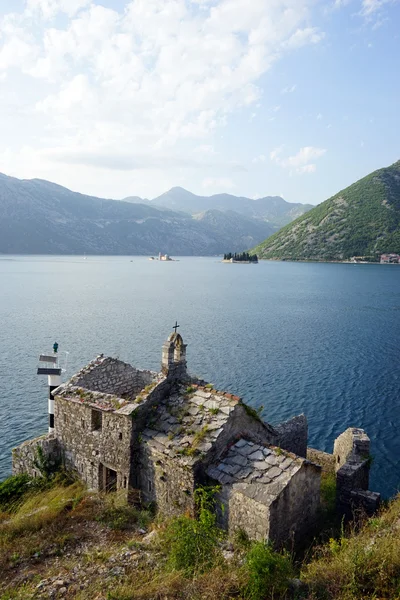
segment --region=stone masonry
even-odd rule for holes
[[[177,332],[171,334],[163,346],[160,373],[137,369],[117,359],[100,355],[54,392],[54,433],[24,443],[13,451],[13,473],[27,472],[37,477],[36,457],[39,446],[54,465],[61,461],[67,469],[73,471],[91,489],[106,493],[118,490],[130,501],[155,504],[164,515],[196,514],[194,497],[196,488],[202,485],[218,485],[219,506],[217,510],[219,523],[231,533],[239,529],[246,531],[251,538],[268,539],[278,545],[292,542],[311,532],[317,520],[321,467],[307,460],[307,420],[303,414],[275,427],[267,423],[237,396],[214,389],[212,385],[189,376],[186,364],[186,346]],[[337,476],[340,502],[373,504],[366,475],[369,467],[365,462],[365,440],[360,430],[353,430],[352,434],[345,433],[335,446],[338,467]]]

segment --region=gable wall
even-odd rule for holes
[[[92,407],[56,396],[55,403],[55,436],[58,440],[62,452],[66,467],[75,471],[90,489],[99,490],[99,467],[100,463],[116,471],[118,476],[117,487],[123,488],[128,486],[130,470],[132,423],[131,417],[119,415],[112,412],[102,412],[102,431],[92,431]]]
[[[247,438],[255,443],[276,445],[278,438],[277,433],[273,427],[263,423],[249,414],[247,412],[243,405],[237,404],[235,408],[231,413],[221,432],[205,460],[203,465],[207,465],[217,460],[225,453],[228,446],[241,437]]]
[[[155,374],[150,371],[139,370],[128,364],[117,359],[107,358],[99,365],[95,367],[87,373],[79,374],[72,379],[73,385],[104,393],[108,393],[122,397],[128,397],[132,399],[146,386],[152,383]]]
[[[229,485],[224,485],[216,497],[217,505],[217,521],[220,527],[228,532],[230,536],[234,536],[235,532],[241,530],[245,532],[250,539],[254,539],[262,541],[268,539],[270,523],[270,512],[268,506],[255,501]]]
[[[317,521],[317,513],[320,503],[320,480],[321,470],[319,466],[305,462],[297,472],[293,474],[289,482],[271,505],[270,514],[271,523],[269,535],[276,546],[280,546],[291,540],[298,541],[304,536],[312,535]]]

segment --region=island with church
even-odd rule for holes
[[[229,253],[224,254],[222,262],[227,263],[250,264],[258,264],[258,256],[255,254],[249,254],[248,252],[236,253]]]
[[[12,450],[13,473],[39,477],[38,454],[50,464],[61,464],[91,490],[107,493],[119,490],[126,503],[153,504],[162,516],[196,515],[195,492],[200,486],[213,486],[217,491],[216,513],[219,525],[231,535],[242,530],[251,539],[268,540],[277,545],[296,542],[317,527],[320,502],[321,470],[329,469],[336,474],[337,510],[344,515],[359,507],[371,515],[379,505],[380,495],[368,490],[370,462],[369,438],[361,428],[349,428],[336,439],[332,454],[308,448],[308,423],[302,414],[276,426],[266,422],[257,411],[235,394],[217,389],[211,384],[190,375],[187,369],[186,346],[176,324],[163,345],[160,371],[141,370],[116,358],[99,355],[66,382],[56,381],[62,371],[58,366],[58,346],[54,345],[53,354],[41,356],[40,374],[49,375],[49,432],[41,437],[27,441]]]

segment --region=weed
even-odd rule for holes
[[[247,600],[264,600],[267,596],[276,599],[283,597],[288,588],[288,578],[292,575],[293,571],[292,563],[288,554],[274,552],[270,545],[263,542],[255,542],[252,545],[245,558],[245,563],[243,568],[248,578],[248,581],[244,589],[244,595]]]
[[[156,384],[157,383],[152,383],[154,384],[150,384],[145,387],[144,390],[145,393],[148,394],[155,388]]]
[[[219,412],[219,408],[217,407],[213,407],[215,408],[210,408],[209,411],[212,415],[217,415]]]
[[[196,433],[193,439],[193,444],[192,442],[193,447],[197,447],[204,439],[208,431],[208,427],[206,424],[201,430]]]
[[[251,544],[249,537],[246,531],[240,528],[234,532],[233,542],[235,549],[242,550],[248,550]]]
[[[163,546],[167,549],[168,559],[168,569],[182,571],[187,575],[204,572],[211,568],[220,558],[218,544],[224,535],[216,525],[216,516],[214,510],[214,497],[217,490],[210,488],[198,488],[194,494],[198,515],[197,519],[186,516],[177,517],[171,521],[162,535]]]
[[[263,407],[258,407],[260,408],[256,410],[248,405],[244,403],[241,403],[241,404],[248,415],[256,420],[260,422],[262,422],[261,414],[263,409]]]

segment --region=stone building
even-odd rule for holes
[[[231,533],[240,528],[252,538],[269,539],[279,545],[303,535],[314,526],[319,505],[321,467],[307,460],[307,421],[303,414],[275,427],[263,421],[256,412],[235,395],[215,390],[213,386],[188,376],[186,361],[186,346],[177,332],[171,334],[163,346],[160,373],[135,368],[117,359],[100,355],[54,392],[54,432],[23,444],[13,450],[13,472],[38,475],[35,459],[39,445],[51,463],[61,461],[92,489],[105,492],[120,490],[129,501],[154,502],[161,513],[168,515],[195,514],[194,491],[198,485],[219,485],[218,519],[221,525]],[[346,443],[340,453],[341,470],[346,466],[351,452]],[[346,498],[351,495],[350,482]]]

